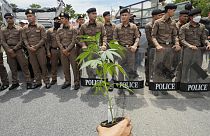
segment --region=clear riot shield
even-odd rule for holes
[[[200,47],[196,50],[192,50],[192,49],[186,47],[183,51],[182,70],[180,87],[180,91],[192,92],[201,91],[209,91],[210,89],[210,84],[209,61],[209,52],[208,50],[207,52],[205,47]]]
[[[122,74],[119,74],[117,81],[114,82],[118,85],[116,85],[115,88],[121,89],[125,88],[122,86],[126,86],[131,89],[142,89],[144,86],[144,71],[145,67],[144,66],[144,53],[145,53],[144,49],[139,48],[137,51],[138,52],[132,53],[131,51],[127,51],[130,49],[127,49],[126,53],[125,51],[125,55],[122,59],[118,59],[118,62],[123,68],[127,74],[127,77],[122,77]]]
[[[149,83],[149,89],[153,91],[169,91],[178,90],[179,88],[180,78],[181,72],[180,74],[181,68],[181,62],[182,50],[178,51],[175,51],[173,48],[169,47],[165,47],[163,50],[159,51],[158,51],[154,48],[150,49],[149,58],[149,78],[150,82]]]

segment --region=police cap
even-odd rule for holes
[[[201,14],[201,10],[196,8],[194,9],[192,9],[189,13],[188,15],[191,16],[193,16],[197,14]]]
[[[35,11],[31,9],[27,9],[25,12],[25,15],[30,14],[34,14],[35,16]]]
[[[90,8],[86,11],[89,15],[89,13],[96,12],[96,8]]]
[[[13,17],[15,16],[11,13],[6,13],[4,16],[4,18],[9,17]]]

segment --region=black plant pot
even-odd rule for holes
[[[114,118],[114,122],[108,123],[108,120],[101,122],[101,126],[104,127],[110,128],[111,127],[117,124],[121,121],[125,119],[124,117],[117,117],[119,118]]]

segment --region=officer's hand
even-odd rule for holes
[[[107,49],[105,45],[102,45],[101,48],[102,51],[105,51]]]
[[[206,48],[206,50],[210,50],[210,43]]]
[[[48,59],[49,58],[51,58],[51,53],[49,51],[47,54]]]
[[[8,49],[7,53],[8,52],[10,54],[14,54],[15,53],[13,49]]]
[[[174,51],[180,51],[181,49],[182,48],[178,45],[174,45],[172,48],[176,50]]]
[[[161,45],[157,46],[156,47],[157,51],[160,51],[164,49]]]
[[[9,56],[13,58],[17,57],[16,56],[16,55],[13,49],[10,49],[7,51]]]
[[[31,52],[35,52],[36,50],[36,49],[32,47],[28,47],[28,48]]]
[[[64,55],[67,56],[71,55],[70,54],[70,51],[69,53],[67,49],[63,49],[65,50],[62,50]]]
[[[190,45],[189,48],[191,48],[193,50],[198,50],[198,48],[196,46],[192,45]]]
[[[120,122],[116,125],[110,128],[108,128],[100,126],[97,127],[97,131],[99,136],[131,136],[132,134],[131,135],[132,128],[131,121],[130,119],[126,117],[125,119]]]
[[[136,46],[131,46],[130,48],[131,52],[134,52],[132,53],[136,52],[137,48]]]

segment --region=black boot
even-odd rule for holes
[[[34,89],[32,84],[31,83],[27,83],[26,86],[27,90],[30,89]]]
[[[72,85],[69,83],[64,83],[61,88],[61,89],[65,89],[69,87],[70,86]]]
[[[9,89],[10,90],[12,90],[20,86],[19,83],[15,83],[17,84],[12,84],[11,88],[10,86]]]
[[[78,90],[80,87],[80,85],[79,84],[75,84],[74,86],[74,90]]]
[[[42,83],[36,83],[33,85],[33,89],[35,89],[42,86]]]
[[[9,87],[9,85],[5,85],[3,84],[0,89],[0,91],[3,91]]]
[[[50,84],[51,85],[55,85],[57,82],[57,80],[52,80]]]
[[[50,83],[47,83],[45,87],[47,88],[45,89],[50,89],[51,87]]]
[[[145,86],[149,86],[149,82],[147,80],[145,83]]]

